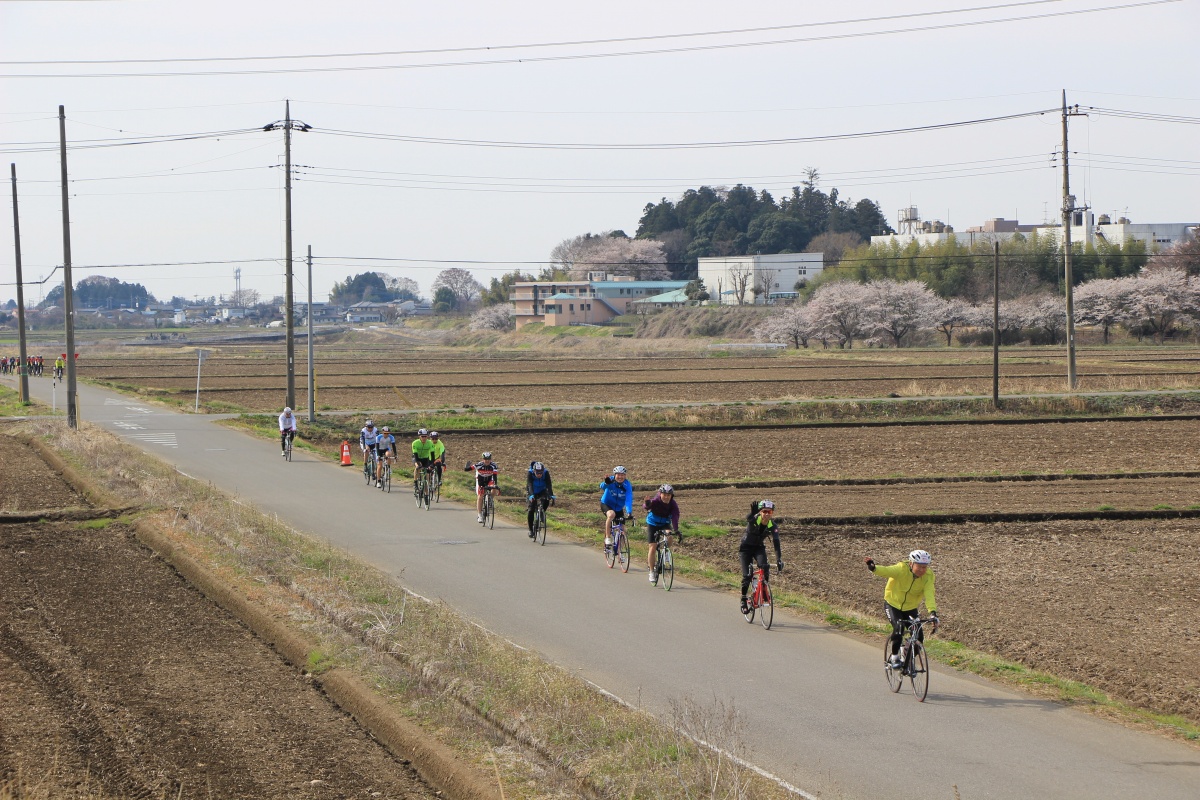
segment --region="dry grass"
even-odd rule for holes
[[[730,730],[720,708],[710,722],[699,705],[681,700],[683,712],[673,725],[665,725],[644,712],[620,705],[563,670],[465,620],[444,604],[425,601],[377,571],[327,544],[305,536],[205,484],[189,479],[91,425],[79,430],[33,421],[28,427],[67,456],[123,504],[148,507],[164,532],[187,552],[276,614],[284,614],[321,643],[307,666],[316,673],[337,665],[354,670],[399,708],[489,772],[500,769],[508,797],[592,796],[776,798],[790,793],[688,737],[685,732],[713,738],[723,753],[741,753],[737,738],[715,732]]]

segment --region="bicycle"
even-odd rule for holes
[[[628,539],[626,535],[624,517],[616,517],[611,523],[611,533],[612,545],[605,545],[605,557],[607,565],[611,570],[619,561],[622,572],[628,573],[630,563]]]
[[[294,432],[291,432],[285,437],[284,454],[285,461],[290,462],[292,461],[292,457]]]
[[[669,545],[670,535],[677,535],[682,543],[682,535],[677,533],[673,534],[667,531],[658,531],[656,538],[656,561],[655,570],[658,576],[657,583],[668,592],[672,589],[674,572],[673,561],[673,555]]]
[[[391,460],[384,456],[382,467],[382,471],[379,482],[381,491],[391,492],[391,485],[392,471]]]
[[[757,611],[760,623],[765,630],[770,630],[773,622],[773,599],[771,590],[763,568],[757,567],[750,586],[751,592],[747,599],[746,610],[743,615],[747,622],[752,624]]]
[[[534,534],[531,538],[532,542],[539,543],[544,546],[548,527],[546,515],[547,507],[547,502],[553,502],[552,500],[548,501],[539,496],[534,499],[536,505],[533,518],[533,530]]]
[[[429,476],[428,469],[419,465],[414,465],[414,497],[417,509],[424,507],[427,511],[429,507]]]
[[[485,487],[481,506],[482,524],[490,529],[494,529],[495,519],[495,512],[493,491],[496,487],[494,480]]]
[[[440,473],[436,468],[432,468],[430,475],[430,494],[434,502],[436,503],[440,502],[440,491],[442,482]]]
[[[927,653],[920,639],[923,626],[933,618],[919,618],[911,620],[905,620],[902,626],[908,628],[908,637],[901,642],[901,662],[898,667],[891,662],[891,637],[885,643],[885,670],[890,690],[894,693],[898,693],[907,677],[910,681],[917,702],[924,702],[928,693],[929,677],[929,667]]]
[[[363,472],[366,483],[369,486],[375,482],[376,453],[373,449],[369,448],[364,452],[364,463]]]

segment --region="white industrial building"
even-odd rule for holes
[[[807,282],[823,271],[823,253],[793,253],[788,254],[754,255],[702,258],[698,259],[698,274],[710,296],[710,303],[726,305],[751,304],[764,304],[783,299],[793,299],[797,296],[796,284],[803,280]]]
[[[906,207],[898,212],[898,233],[871,237],[872,245],[886,245],[895,243],[902,247],[914,241],[924,247],[953,238],[965,243],[1005,241],[1018,234],[1028,237],[1035,233],[1040,237],[1047,237],[1057,244],[1062,234],[1061,223],[1031,225],[1001,218],[986,220],[983,224],[957,232],[950,226],[938,221],[921,221],[916,207]],[[1123,245],[1128,239],[1146,242],[1148,252],[1163,250],[1196,234],[1199,223],[1133,223],[1129,218],[1122,216],[1113,221],[1110,215],[1104,213],[1097,216],[1089,211],[1074,211],[1071,232],[1072,242],[1085,248],[1090,245],[1099,247],[1104,243]]]

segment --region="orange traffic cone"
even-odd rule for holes
[[[348,440],[344,440],[341,449],[341,466],[347,466],[352,465],[350,446]]]

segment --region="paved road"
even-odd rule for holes
[[[717,698],[734,703],[743,715],[753,762],[815,796],[859,798],[878,796],[885,785],[923,786],[922,796],[960,798],[1200,798],[1200,751],[1006,690],[975,677],[940,668],[932,675],[930,698],[924,705],[886,691],[879,648],[781,613],[771,633],[742,621],[732,595],[678,583],[671,593],[651,589],[641,568],[626,575],[606,569],[597,550],[552,539],[540,548],[511,526],[482,531],[471,511],[444,503],[430,511],[416,511],[408,494],[367,490],[357,469],[340,468],[299,451],[293,464],[285,463],[271,444],[219,426],[210,416],[177,413],[85,385],[80,390],[81,414],[189,474],[234,492],[294,525],[355,553],[423,595],[439,597],[487,627],[538,652],[628,702],[666,715],[671,699],[687,695],[705,703]],[[350,512],[367,513],[384,508],[397,525],[389,531],[346,525]],[[30,381],[35,397],[49,399],[50,380]]]

